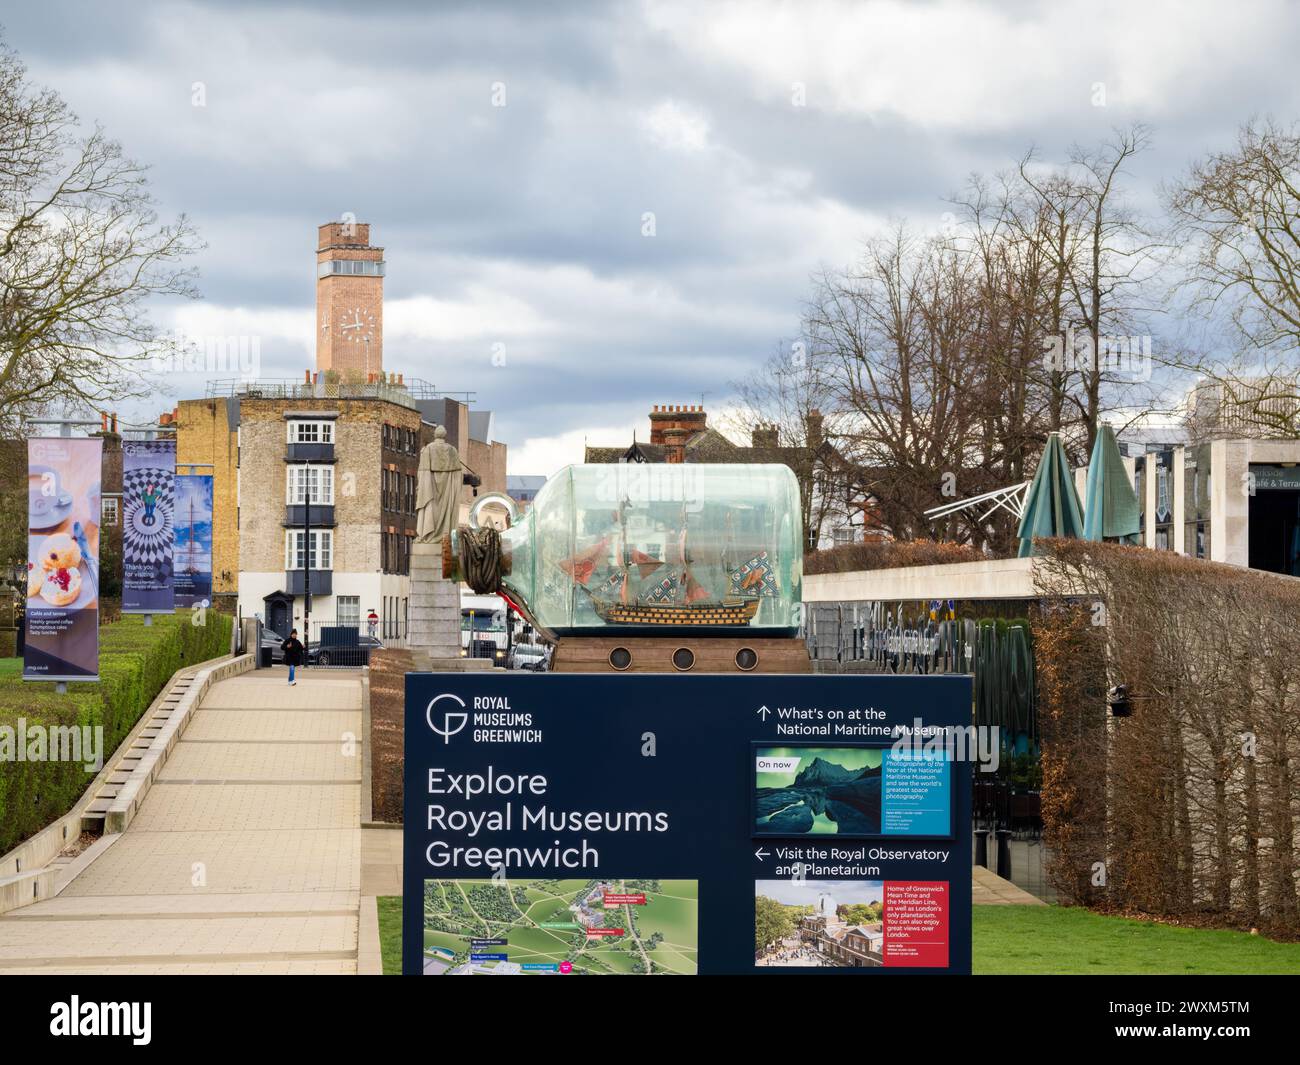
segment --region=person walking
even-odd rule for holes
[[[302,665],[303,659],[303,646],[297,636],[296,628],[291,630],[288,638],[283,641],[281,646],[288,669],[288,685],[296,685],[295,672],[296,667]]]

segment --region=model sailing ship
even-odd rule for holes
[[[724,547],[720,561],[729,575],[730,595],[716,596],[693,573],[694,560],[688,545],[688,525],[686,509],[683,505],[676,542],[677,558],[672,562],[657,558],[630,546],[627,536],[626,499],[618,510],[617,548],[614,565],[591,587],[598,561],[609,552],[611,535],[603,537],[597,544],[560,565],[589,596],[593,610],[607,625],[724,629],[748,626],[756,616],[762,595],[775,594],[775,579],[765,551],[737,568],[728,565],[728,549]]]

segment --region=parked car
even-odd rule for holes
[[[507,666],[511,669],[518,669],[542,672],[548,668],[550,655],[550,649],[544,645],[523,643],[514,645],[511,650]]]
[[[364,665],[368,663],[370,651],[384,648],[383,642],[375,636],[359,635],[357,645],[341,644],[326,644],[323,648],[317,640],[307,646],[307,665]]]
[[[271,630],[263,629],[260,646],[262,652],[260,657],[264,662],[266,653],[270,651],[271,660],[272,664],[282,664],[284,660],[284,653],[281,647],[284,638]]]

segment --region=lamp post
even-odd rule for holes
[[[303,558],[303,593],[304,597],[303,648],[303,669],[307,664],[308,656],[306,652],[310,639],[311,594],[310,589],[311,534],[310,510],[312,494],[312,482],[310,476],[306,476],[304,487],[303,528],[304,543]],[[308,475],[309,467],[303,466],[303,473]]]

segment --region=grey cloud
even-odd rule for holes
[[[652,402],[725,402],[728,386],[794,332],[812,268],[841,262],[870,220],[904,216],[932,225],[971,171],[1007,167],[1031,144],[1058,158],[1073,140],[1096,141],[1113,125],[1149,117],[1156,125],[1155,148],[1133,168],[1135,195],[1149,202],[1159,178],[1174,176],[1194,156],[1229,139],[1237,123],[1257,110],[1294,117],[1300,92],[1290,74],[1296,15],[1279,16],[1277,32],[1234,65],[1216,64],[1147,116],[1118,99],[1106,109],[1085,106],[1086,86],[1048,81],[1041,88],[1057,120],[1028,120],[1030,100],[999,100],[1002,121],[982,130],[931,126],[889,113],[865,115],[790,104],[759,92],[736,66],[686,51],[651,27],[641,4],[576,4],[232,3],[108,5],[63,1],[16,8],[5,16],[7,40],[88,120],[99,120],[135,155],[150,163],[163,212],[192,214],[209,245],[199,262],[205,299],[213,308],[312,309],[314,227],[346,210],[371,223],[390,260],[388,297],[457,300],[494,279],[543,277],[550,270],[579,268],[591,284],[567,298],[520,280],[503,298],[531,294],[543,332],[506,338],[512,357],[503,370],[488,364],[489,336],[465,342],[387,339],[386,365],[452,390],[475,390],[507,441],[556,434],[576,427],[641,421]],[[702,152],[662,147],[647,136],[642,116],[669,100],[703,119],[709,132]],[[278,341],[262,353],[269,373],[297,377],[309,353],[296,343]],[[639,234],[642,211],[655,211],[659,233],[650,241]],[[207,84],[208,107],[190,107],[190,83]],[[490,107],[490,85],[505,82],[508,107]],[[682,314],[664,314],[659,299],[665,291],[681,301]],[[608,285],[620,286],[616,306],[601,306]],[[1173,40],[1191,56],[1204,42]]]

